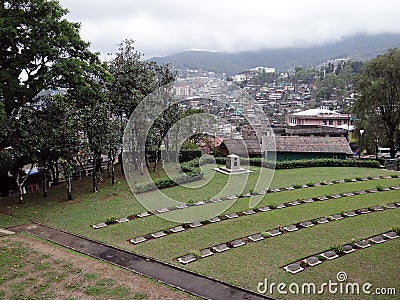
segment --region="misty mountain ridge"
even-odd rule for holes
[[[161,64],[170,63],[174,68],[181,69],[198,69],[220,73],[225,73],[233,75],[258,66],[272,67],[278,71],[285,71],[296,66],[307,68],[319,65],[329,60],[339,58],[349,58],[354,61],[362,61],[367,60],[384,53],[390,48],[400,48],[400,34],[379,34],[377,35],[357,35],[352,37],[346,38],[334,43],[321,46],[307,47],[295,47],[275,49],[268,49],[257,51],[247,51],[234,53],[207,51],[187,51],[163,57],[156,57],[149,59]]]

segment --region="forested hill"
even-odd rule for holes
[[[181,69],[200,69],[222,73],[235,74],[254,67],[259,66],[274,67],[278,71],[283,71],[295,66],[300,66],[305,68],[315,66],[329,59],[342,58],[350,58],[357,61],[369,59],[384,53],[390,48],[400,48],[400,34],[381,34],[379,35],[359,35],[343,39],[338,42],[322,46],[306,48],[293,48],[271,49],[262,50],[257,52],[244,52],[234,53],[199,51],[188,51],[164,57],[155,57],[150,59],[162,64],[165,63],[170,63],[175,67]]]

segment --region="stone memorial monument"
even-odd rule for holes
[[[246,169],[240,167],[240,158],[239,156],[234,154],[231,154],[227,156],[226,161],[226,166],[224,167],[216,168],[215,170],[224,174],[246,174],[252,172]]]

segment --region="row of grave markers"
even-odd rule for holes
[[[238,196],[229,196],[222,198],[214,198],[206,200],[193,203],[187,203],[178,205],[174,207],[165,208],[161,208],[153,211],[148,211],[137,214],[133,214],[127,217],[117,218],[115,224],[128,222],[137,218],[144,218],[152,215],[156,215],[164,213],[175,210],[185,209],[190,207],[214,203],[225,201],[234,200],[238,199]],[[257,195],[264,195],[268,193],[273,193],[290,190],[294,190],[296,189],[292,186],[284,188],[278,188],[270,190],[270,189],[263,191],[245,194],[243,197],[249,197]],[[313,186],[318,186],[338,184],[347,182],[344,180],[337,180],[335,181],[323,181],[319,183],[314,184]],[[370,178],[362,178],[361,181],[374,180],[387,179],[391,179],[394,177],[387,175],[389,176],[385,176]],[[98,229],[106,227],[111,224],[104,223],[106,222],[103,222],[92,225],[92,229]],[[310,188],[305,183],[301,188]],[[360,180],[355,179],[351,179],[350,182],[356,182]],[[277,208],[283,208],[283,204],[279,204]],[[333,195],[333,198],[337,197],[338,199],[341,195]],[[298,202],[297,200],[292,203]]]
[[[189,224],[183,224],[170,228],[145,235],[140,236],[130,239],[131,244],[138,244],[152,239],[164,237],[164,236],[199,227],[205,225],[236,218],[243,216],[246,216],[258,213],[270,211],[274,209],[281,209],[288,207],[295,206],[303,204],[311,203],[315,201],[323,201],[331,199],[337,199],[343,197],[347,197],[365,194],[378,192],[379,191],[375,189],[366,191],[348,192],[343,194],[343,196],[338,194],[336,195],[332,195],[331,198],[324,196],[307,199],[300,201],[296,200],[291,202],[278,204],[275,208],[272,208],[268,206],[248,210],[241,212],[236,212],[214,217],[208,220],[204,221],[195,221]],[[395,186],[390,188],[385,188],[381,191],[399,190],[400,186]],[[322,219],[321,222],[325,222]],[[395,207],[396,205],[392,203]]]
[[[324,217],[320,217],[314,221],[309,220],[295,224],[289,225],[282,228],[278,228],[272,229],[266,232],[269,235],[264,235],[260,233],[256,233],[249,236],[241,238],[199,250],[199,255],[191,254],[187,254],[177,258],[178,262],[185,264],[213,255],[216,253],[224,252],[232,248],[235,248],[246,245],[248,241],[257,242],[265,239],[300,230],[306,228],[327,223],[331,221],[337,221],[346,218],[353,217],[364,214],[378,212],[388,209],[400,208],[400,202],[397,203],[390,203],[383,206],[376,206],[369,210],[368,208],[364,208],[343,213],[334,214],[328,218]]]
[[[368,238],[355,242],[347,244],[341,246],[342,250],[342,253],[338,253],[338,251],[330,250],[320,253],[314,255],[298,261],[292,263],[283,267],[284,270],[292,274],[296,274],[304,270],[309,267],[313,267],[320,264],[325,261],[329,261],[337,258],[344,255],[363,249],[370,247],[373,245],[380,244],[387,241],[392,240],[399,237],[398,232],[390,231],[385,233]]]

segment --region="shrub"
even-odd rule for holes
[[[194,255],[196,259],[200,259],[201,257],[200,253],[198,252],[200,251],[192,250],[194,251],[190,251],[190,254]]]
[[[201,171],[199,164],[199,159],[196,159],[186,162],[180,164],[182,171],[188,174],[195,173],[200,173]]]
[[[334,246],[329,249],[330,250],[334,251],[337,255],[343,255],[344,253],[343,247],[340,245],[336,246]]]
[[[199,180],[203,178],[204,174],[200,173],[186,173],[170,178],[163,178],[155,179],[154,181],[150,181],[139,183],[134,186],[136,192],[141,193],[157,189],[161,189],[171,187],[176,185],[195,181]]]
[[[202,156],[199,160],[199,165],[214,164],[216,162],[214,157],[210,155],[206,155]]]
[[[324,256],[320,255],[318,255],[317,258],[321,261],[327,260],[326,259]]]
[[[355,178],[357,181],[361,181],[363,179],[361,177],[357,177]]]
[[[379,186],[376,186],[376,189],[379,191],[383,191],[384,189],[381,185],[377,185]]]
[[[115,223],[117,219],[115,216],[109,216],[111,217],[106,217],[105,223]]]
[[[400,227],[392,227],[391,230],[395,232],[399,235],[400,235]]]
[[[356,246],[356,242],[357,244],[360,240],[361,242],[361,239],[357,239],[353,238],[351,243],[349,244],[354,247]]]
[[[179,152],[179,162],[187,162],[193,160],[202,156],[202,153],[200,149],[181,149]]]
[[[184,173],[170,178],[157,178],[152,181],[148,181],[135,184],[134,188],[135,192],[142,193],[153,190],[167,188],[180,184],[196,181],[202,179],[204,175],[201,171],[200,165],[204,165],[210,163],[214,163],[214,158],[212,157],[203,156],[201,159],[197,158],[180,164],[181,168]]]
[[[351,182],[353,180],[349,178],[345,178],[344,181],[347,182]]]
[[[305,268],[309,265],[304,261],[302,261],[301,260],[300,265],[302,268]]]
[[[312,182],[310,182],[306,184],[308,187],[313,187],[314,185],[314,183]]]
[[[292,188],[298,189],[302,188],[302,185],[300,184],[296,184],[292,186],[294,187]]]
[[[398,174],[391,174],[390,176],[393,178],[398,178],[399,177]]]

